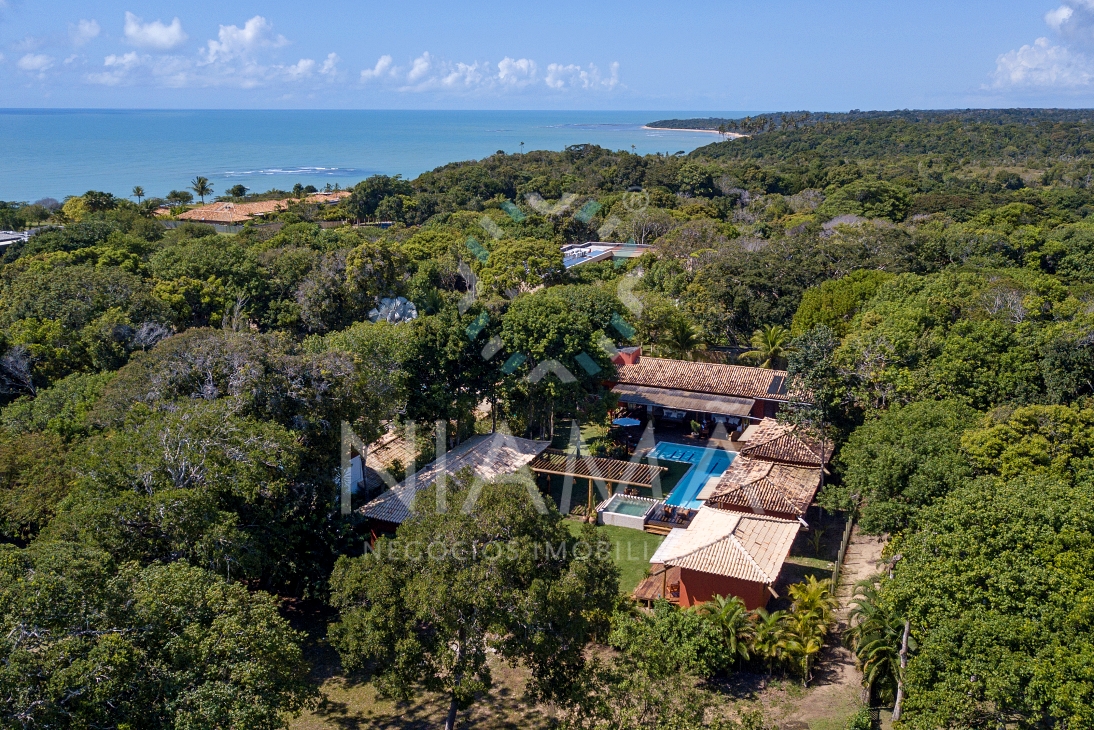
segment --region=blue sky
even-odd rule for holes
[[[864,0],[737,2],[520,2],[412,3],[195,0],[185,3],[148,1],[0,0],[0,107],[207,108],[327,108],[832,110],[990,106],[1094,106],[1094,0],[961,2]]]

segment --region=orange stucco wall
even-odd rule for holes
[[[714,595],[736,596],[742,599],[749,610],[766,606],[769,594],[764,584],[700,572],[688,569],[681,569],[679,605],[686,607],[703,603],[712,599]]]

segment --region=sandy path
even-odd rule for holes
[[[796,708],[782,719],[780,726],[786,730],[797,728],[843,728],[848,717],[858,709],[861,690],[861,676],[854,663],[853,653],[840,643],[839,636],[845,628],[855,583],[878,572],[877,564],[880,560],[885,543],[882,538],[865,535],[855,525],[852,534],[836,594],[841,601],[836,613],[838,626],[823,652],[811,687],[796,704]]]

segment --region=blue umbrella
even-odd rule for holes
[[[637,426],[641,425],[641,421],[633,418],[624,417],[613,420],[613,425],[622,426],[626,427],[629,426]]]

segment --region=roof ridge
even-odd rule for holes
[[[763,505],[763,499],[760,493],[765,487],[775,501],[780,503],[783,508],[797,509],[797,506],[782,487],[772,479],[765,477],[754,482],[733,484],[730,489],[711,498],[712,505],[716,506],[724,500],[720,499],[732,495],[736,492],[740,492],[752,510],[755,517],[767,517],[766,510]]]
[[[738,489],[745,495],[750,507],[754,513],[762,514],[765,511],[763,505],[763,500],[759,493],[757,482],[741,483]]]
[[[743,515],[744,518],[761,520],[773,522],[778,522],[787,523],[794,522],[796,521],[770,515],[763,515],[755,514],[753,515]]]
[[[734,533],[740,525],[741,520],[748,516],[740,513],[730,513],[737,518],[732,532],[699,546],[688,552],[666,560],[666,564],[683,560],[700,552],[714,547],[728,540],[730,545],[745,556],[748,562],[768,583],[772,582],[770,576],[758,564]]]
[[[736,546],[739,551],[746,557],[748,561],[756,570],[761,575],[765,578],[768,583],[772,583],[773,579],[760,567],[758,563],[744,546],[740,539],[735,535],[736,527],[733,534],[727,535],[724,539],[732,540],[732,544]],[[738,527],[740,523],[738,520]]]
[[[788,507],[792,509],[797,509],[797,504],[796,506],[788,494],[785,488],[775,480],[765,476],[763,480],[782,502],[784,507]]]

